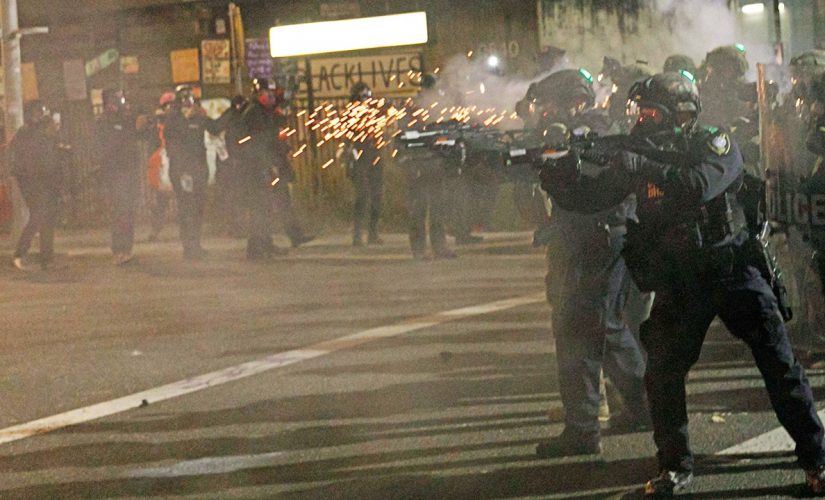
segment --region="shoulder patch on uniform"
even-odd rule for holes
[[[731,142],[728,134],[724,132],[719,132],[721,133],[716,134],[709,138],[708,142],[708,146],[710,150],[719,156],[723,156],[729,154],[731,147]]]

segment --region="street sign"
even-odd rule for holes
[[[204,84],[223,84],[231,82],[230,47],[230,39],[216,39],[214,40],[203,40],[201,43],[201,54],[202,80]]]
[[[117,49],[109,49],[93,59],[85,63],[85,73],[87,77],[89,77],[101,71],[117,61],[119,57],[119,53]]]
[[[405,96],[414,95],[419,88],[411,83],[422,69],[422,56],[420,52],[408,52],[404,53],[356,57],[327,58],[311,59],[311,66],[314,98],[323,98],[347,96],[352,85],[360,81],[370,86],[375,96]],[[306,84],[302,83],[301,93],[306,93]]]
[[[172,69],[172,80],[174,84],[183,83],[187,83],[199,81],[200,77],[200,72],[198,52],[197,48],[175,50],[170,52],[170,57]]]
[[[268,38],[256,38],[252,39],[246,39],[245,44],[245,58],[249,78],[271,78],[273,70],[273,59],[270,53],[269,41]]]

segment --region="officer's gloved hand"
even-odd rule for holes
[[[541,168],[539,178],[540,176],[541,186],[544,191],[550,193],[556,192],[568,185],[578,182],[581,171],[581,162],[579,156],[574,151],[570,151],[570,153],[560,158],[551,160],[544,163]]]
[[[631,174],[636,174],[640,173],[642,168],[647,160],[643,155],[624,150],[616,153],[611,160],[610,165],[614,168],[627,172]]]

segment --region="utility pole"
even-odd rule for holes
[[[775,36],[775,51],[776,63],[780,65],[784,63],[784,48],[782,39],[782,35],[780,11],[780,0],[773,0],[773,16]]]
[[[23,107],[21,64],[20,37],[17,4],[17,0],[1,0],[2,4],[2,59],[4,75],[4,107],[5,143],[9,143],[16,132],[23,124]],[[7,184],[10,189],[12,202],[12,221],[11,236],[16,239],[20,233],[25,222],[28,217],[28,212],[18,187],[15,182]],[[11,161],[7,152],[5,164],[7,168],[3,176],[8,180],[12,179],[8,171]]]
[[[242,72],[242,68],[245,56],[244,51],[244,37],[243,26],[241,18],[240,8],[233,3],[229,3],[229,13],[230,35],[233,58],[233,75],[236,95],[243,95]]]
[[[7,145],[24,122],[23,111],[23,100],[20,40],[23,35],[48,33],[48,28],[42,27],[20,30],[19,25],[17,0],[0,0],[2,20],[2,58],[4,77],[4,109],[5,141]],[[13,218],[12,225],[12,235],[15,239],[19,234],[28,216],[28,211],[15,182],[12,189]],[[4,172],[3,178],[10,179],[8,172]],[[9,159],[7,155],[5,165],[9,166]]]
[[[23,124],[23,116],[22,107],[23,103],[22,90],[20,35],[18,20],[17,0],[2,0],[2,38],[5,103],[5,138],[7,143]]]

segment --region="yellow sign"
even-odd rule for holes
[[[201,43],[201,48],[203,75],[203,84],[216,84],[229,83],[231,80],[230,55],[230,42],[227,38],[220,40],[203,40]]]
[[[35,66],[34,63],[23,63],[21,66],[23,100],[27,102],[33,100],[39,99],[38,84]]]
[[[121,56],[120,61],[120,67],[121,73],[126,74],[137,74],[139,71],[139,61],[137,56]]]
[[[172,69],[172,80],[174,84],[182,83],[195,82],[200,80],[199,54],[197,48],[177,50],[170,52],[170,57]]]
[[[422,67],[422,57],[419,51],[399,54],[373,56],[312,59],[310,63],[314,96],[323,98],[349,96],[350,87],[361,80],[372,89],[374,96],[405,96],[417,94],[418,87],[411,83],[417,79]],[[306,94],[306,84],[303,82],[301,92]],[[306,75],[306,66],[303,71]]]

